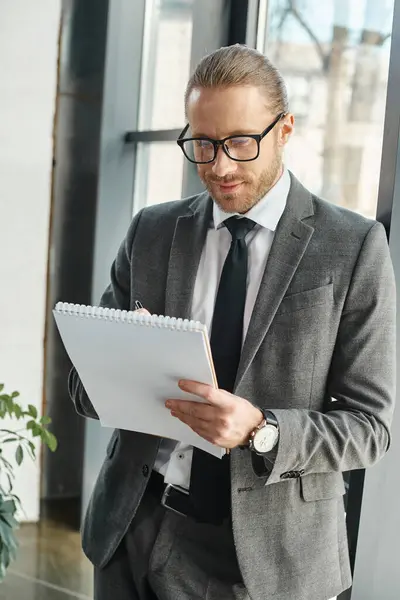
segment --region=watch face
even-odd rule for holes
[[[254,440],[253,442],[255,451],[259,453],[265,453],[270,451],[275,446],[278,436],[278,430],[274,425],[267,425],[261,428],[254,436]]]

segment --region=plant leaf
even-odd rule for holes
[[[52,421],[52,420],[49,416],[45,415],[40,418],[40,423],[43,425],[47,425],[51,423]]]
[[[16,418],[19,419],[23,416],[23,410],[21,406],[17,404],[14,404],[14,413]]]
[[[0,429],[0,433],[7,433],[11,435],[16,435],[14,431],[7,429]]]
[[[37,409],[34,405],[30,404],[28,406],[29,415],[34,419],[37,419],[38,415],[38,413]]]
[[[9,527],[11,527],[15,529],[19,528],[19,524],[18,522],[12,514],[1,514],[0,516],[0,520],[1,519],[7,523]]]
[[[2,512],[0,516],[0,520],[1,520],[5,521],[8,525],[10,527],[15,528],[19,528],[19,523],[15,516],[16,512],[16,503],[12,500],[10,501],[14,503],[15,513],[3,512]]]
[[[8,500],[4,501],[1,507],[1,512],[4,513],[10,514],[14,514],[16,509],[15,502],[12,500]]]
[[[2,462],[7,470],[13,473],[14,468],[12,464],[6,459],[5,460],[4,456],[0,455],[0,462]]]
[[[4,563],[1,557],[0,562],[0,581],[1,583],[4,579],[6,574],[6,571]]]
[[[3,521],[0,521],[0,534],[3,544],[3,551],[5,547],[8,549],[16,549],[18,546],[16,538],[14,529],[7,524]]]
[[[30,441],[28,441],[28,447],[29,445],[30,452],[32,459],[35,459],[36,457],[36,448],[34,443]]]
[[[8,473],[7,472],[7,477],[9,485],[9,489],[8,492],[11,493],[13,488],[13,483],[11,475]]]
[[[16,506],[18,505],[20,508],[21,510],[22,508],[22,504],[20,499],[17,495],[13,494],[10,495],[10,496],[13,500]]]
[[[27,422],[26,427],[27,430],[31,430],[31,433],[32,437],[36,437],[40,435],[41,435],[42,427],[33,420],[31,420]]]
[[[19,444],[16,450],[15,454],[15,458],[18,466],[19,466],[22,464],[24,456],[23,448],[22,448],[21,444]]]
[[[33,427],[32,428],[32,437],[37,437],[42,435],[42,430],[41,426],[35,423]]]
[[[55,436],[50,432],[44,429],[42,438],[52,452],[55,452],[57,448],[58,444],[58,442]]]

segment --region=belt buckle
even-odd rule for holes
[[[184,488],[183,487],[171,484],[167,484],[162,497],[161,501],[161,505],[165,508],[183,517],[187,517],[187,514],[183,513],[180,511],[174,508],[167,503],[169,497],[172,490],[175,490],[188,496],[189,496],[189,491]]]

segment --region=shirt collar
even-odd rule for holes
[[[288,170],[285,167],[282,175],[275,185],[267,193],[259,202],[244,215],[240,215],[237,213],[228,213],[224,211],[214,202],[213,207],[213,225],[214,229],[218,229],[225,220],[236,215],[242,217],[244,216],[252,220],[261,226],[272,231],[275,231],[279,221],[286,207],[287,199],[291,184],[290,175]]]

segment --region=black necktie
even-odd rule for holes
[[[247,287],[248,253],[245,237],[256,224],[247,218],[232,217],[224,222],[232,237],[231,246],[224,264],[218,289],[212,322],[211,347],[219,388],[231,392],[233,391],[241,353],[243,332],[243,320]],[[196,510],[205,520],[219,522],[230,514],[230,488],[229,455],[221,460],[194,447],[191,473],[190,490],[190,498]]]

